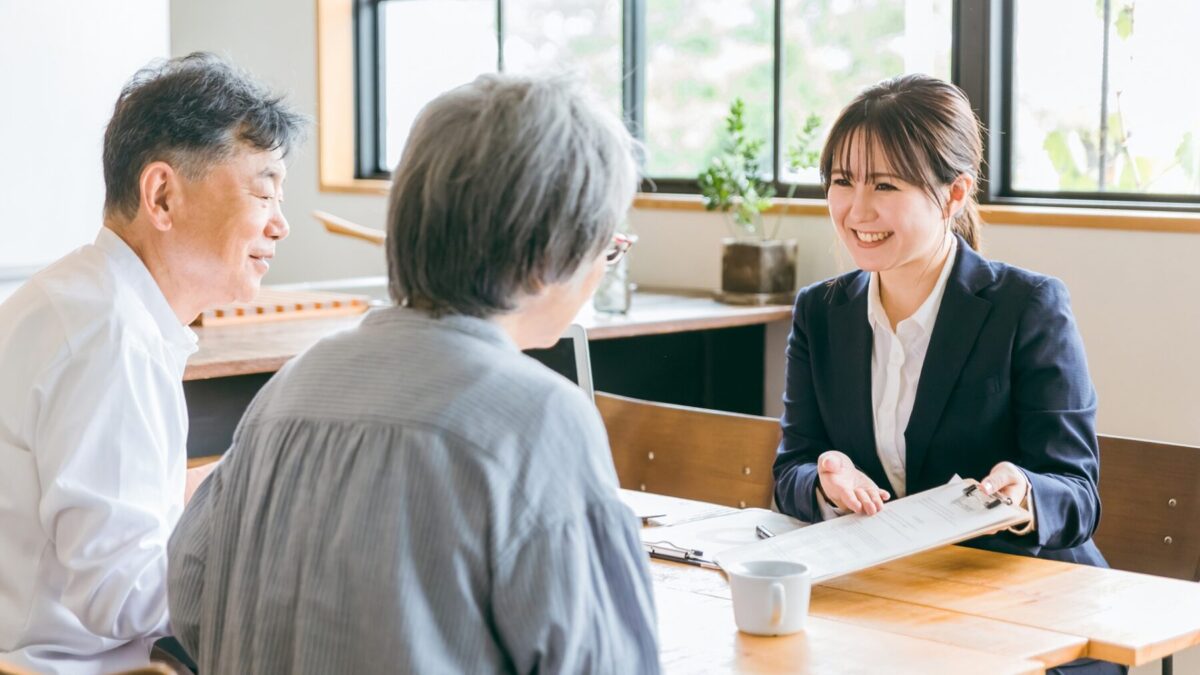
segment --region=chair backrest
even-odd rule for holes
[[[772,501],[773,479],[771,468],[781,433],[778,419],[714,411],[645,401],[597,392],[596,402],[606,426],[620,485],[626,488],[738,507],[769,507]]]
[[[1111,436],[1100,436],[1100,494],[1102,505],[1101,522],[1095,537],[1097,545],[1113,568],[1200,582],[1200,447],[1178,445]]]

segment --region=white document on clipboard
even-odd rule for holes
[[[627,489],[619,489],[619,497],[645,525],[669,526],[692,521],[715,517],[738,512],[737,508]]]
[[[967,479],[953,482],[887,503],[879,513],[871,516],[853,514],[826,521],[754,543],[720,552],[716,556],[716,563],[726,569],[743,562],[761,560],[786,560],[803,563],[809,567],[814,583],[934,548],[955,543],[1024,523],[1031,517],[1028,512],[997,497],[988,497],[979,489],[977,481]]]
[[[683,552],[690,552],[692,558],[702,561],[712,561],[715,556],[723,551],[747,545],[765,537],[778,536],[805,526],[804,522],[783,514],[760,508],[737,509],[723,514],[664,527],[648,527],[641,530],[643,545],[653,556],[671,558]]]

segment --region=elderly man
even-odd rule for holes
[[[290,364],[266,385],[244,417],[226,460],[198,490],[170,542],[170,601],[176,635],[207,673],[651,673],[659,671],[652,589],[635,519],[618,498],[616,475],[598,411],[580,389],[520,352],[524,348],[552,345],[596,287],[606,265],[623,250],[612,246],[614,230],[631,203],[637,180],[630,139],[622,126],[565,80],[486,75],[431,102],[416,120],[392,184],[387,240],[391,294],[401,305],[375,311],[356,328],[322,342]]]
[[[212,55],[195,54],[142,69],[122,90],[104,137],[103,166],[106,189],[103,224],[96,240],[41,271],[0,306],[0,590],[0,661],[44,672],[79,674],[106,673],[147,664],[151,641],[168,633],[166,542],[185,504],[187,417],[181,381],[187,357],[196,350],[196,337],[186,326],[200,311],[218,304],[252,298],[288,225],[280,211],[285,155],[304,121],[253,81]]]

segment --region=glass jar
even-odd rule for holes
[[[630,308],[634,286],[629,281],[628,254],[607,268],[593,297],[593,307],[597,312],[611,314],[627,314]]]

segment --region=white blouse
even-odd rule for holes
[[[911,316],[899,322],[894,332],[881,302],[878,272],[870,273],[867,314],[874,335],[871,366],[873,413],[877,453],[895,492],[894,499],[906,495],[906,444],[905,433],[912,411],[929,343],[938,315],[948,278],[956,259],[958,242],[956,237],[950,237],[951,248],[930,295]]]

